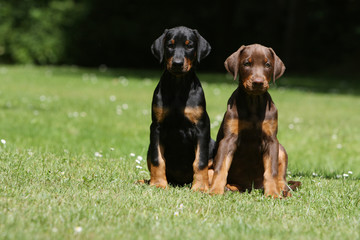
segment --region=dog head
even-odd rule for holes
[[[161,62],[159,63],[165,62],[166,68],[170,73],[176,76],[180,76],[186,74],[192,69],[196,62],[198,63],[210,53],[211,48],[208,42],[200,35],[196,29],[191,29],[183,26],[170,29],[165,29],[164,33],[158,38],[154,42],[151,47],[152,52],[155,57]]]
[[[268,90],[271,79],[274,81],[282,76],[285,70],[285,66],[279,57],[275,53],[272,48],[270,48],[257,44],[252,44],[254,45],[242,46],[235,52],[227,58],[224,64],[227,71],[232,74],[235,81],[239,74],[239,83],[245,90],[248,94],[253,95],[259,95],[264,93]]]

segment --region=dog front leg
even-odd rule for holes
[[[147,158],[147,162],[148,168],[150,172],[150,185],[162,188],[166,188],[168,183],[167,181],[166,174],[166,168],[164,154],[164,149],[159,140],[159,125],[156,123],[152,123],[151,128],[150,139],[150,143]]]
[[[206,140],[206,138],[200,138],[195,150],[195,160],[193,163],[193,171],[194,171],[192,187],[191,189],[195,191],[200,191],[204,192],[208,191],[209,187],[208,165],[209,148],[209,144]]]
[[[210,194],[223,194],[224,192],[227,181],[228,172],[230,168],[236,148],[236,142],[237,136],[232,135],[225,138],[220,141],[218,151],[215,158],[214,169],[214,174],[212,182],[210,188]]]
[[[265,196],[269,196],[275,198],[281,198],[280,191],[280,190],[277,185],[278,171],[279,144],[277,140],[278,139],[271,138],[269,141],[267,149],[264,153],[263,155],[263,159],[264,171],[263,180],[264,192]]]

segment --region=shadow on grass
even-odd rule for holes
[[[286,74],[276,82],[275,86],[271,86],[271,88],[281,88],[290,89],[308,92],[312,92],[328,94],[339,94],[360,95],[360,76],[345,76],[333,75],[329,76],[326,74],[309,74],[308,76],[302,75],[294,75]],[[95,68],[65,67],[54,67],[54,73],[60,75],[66,75],[70,76],[86,74],[95,74],[98,76],[111,79],[122,77],[130,78],[136,81],[142,81],[146,79],[151,79],[157,81],[159,80],[163,72],[159,66],[159,70],[133,69],[119,69]],[[198,71],[197,74],[201,82],[220,84],[234,84],[233,78],[229,74],[214,72],[206,72]]]
[[[286,76],[280,79],[276,84],[278,88],[283,87],[281,88],[292,89],[302,91],[314,92],[321,93],[339,94],[360,95],[360,77],[349,77],[351,76],[343,77],[333,77],[335,76],[328,77],[319,75],[316,75],[308,77],[300,76],[302,77],[294,76]]]

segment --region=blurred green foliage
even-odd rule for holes
[[[50,64],[61,63],[65,58],[66,49],[68,44],[67,34],[73,23],[79,19],[86,10],[83,5],[78,4],[71,0],[28,0],[22,1],[16,0],[14,1],[0,0],[0,57],[3,62],[12,62],[25,64],[29,63],[36,64]]]
[[[0,0],[0,63],[65,64],[72,64],[84,66],[98,66],[104,64],[110,67],[159,68],[159,64],[152,56],[150,50],[151,43],[166,29],[181,25],[197,29],[212,46],[212,52],[200,66],[202,69],[224,71],[223,62],[228,56],[242,45],[257,43],[272,47],[284,62],[288,71],[301,72],[324,70],[336,71],[342,73],[356,73],[358,58],[360,51],[360,1],[350,0],[312,0],[242,1],[230,0],[226,1],[204,0],[194,1],[189,4],[182,4],[174,1],[165,3],[157,0]]]

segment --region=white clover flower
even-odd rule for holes
[[[8,71],[7,68],[3,67],[0,68],[0,73],[3,74],[7,74]]]
[[[129,108],[128,104],[124,103],[123,105],[122,103],[122,107],[125,111],[126,110]]]
[[[348,171],[348,174],[353,174],[353,172],[352,171]]]
[[[112,147],[109,149],[112,151],[116,150]]]
[[[211,128],[217,127],[219,124],[219,122],[218,121],[214,121],[211,125]]]
[[[6,140],[5,139],[1,139],[1,142],[4,146],[6,144]]]
[[[40,97],[40,101],[45,101],[46,100],[46,96],[42,95]]]
[[[139,165],[141,162],[141,161],[137,159],[135,160]]]
[[[130,153],[130,156],[133,157],[135,156],[135,153]]]
[[[82,230],[82,227],[78,226],[74,228],[75,233],[79,233],[82,232],[83,228]]]
[[[184,206],[183,204],[180,204],[178,209],[181,210],[183,210]]]
[[[337,144],[336,148],[337,146],[337,149],[342,149],[342,144]]]
[[[336,178],[341,178],[343,176],[341,175],[336,175]]]
[[[149,78],[144,78],[143,80],[145,85],[147,86],[151,84],[151,79]]]
[[[91,82],[95,83],[96,81],[97,83],[97,78],[96,74],[90,74],[90,78]]]
[[[344,177],[348,177],[349,175],[345,173],[343,175]]]
[[[117,115],[121,115],[122,113],[122,109],[121,108],[117,108],[116,113]]]
[[[319,175],[313,172],[312,175],[313,176],[317,176]]]
[[[129,82],[127,78],[123,76],[120,76],[119,79],[122,85],[126,87],[127,85],[128,87]]]
[[[296,116],[293,120],[294,123],[298,123],[301,122],[301,119],[297,117]]]
[[[137,156],[137,159],[140,161],[144,160],[143,159],[143,157],[141,156]]]
[[[289,123],[288,128],[292,130],[293,128],[294,130],[294,124],[290,124]]]
[[[116,101],[116,96],[115,95],[111,95],[109,98],[110,101],[112,102]]]
[[[101,153],[97,152],[96,151],[94,155],[96,156],[94,157],[102,157],[103,155]]]
[[[333,134],[332,137],[333,140],[337,140],[337,135],[335,134]]]
[[[213,91],[214,96],[215,95],[219,95],[221,92],[219,88],[215,88]]]
[[[82,80],[84,81],[88,81],[89,79],[89,74],[85,73],[82,75]]]
[[[175,211],[174,214],[174,216],[179,216],[179,212],[177,211]]]
[[[66,173],[63,171],[59,173],[62,175],[64,175]]]
[[[136,168],[141,169],[142,169],[142,166],[137,165]]]

